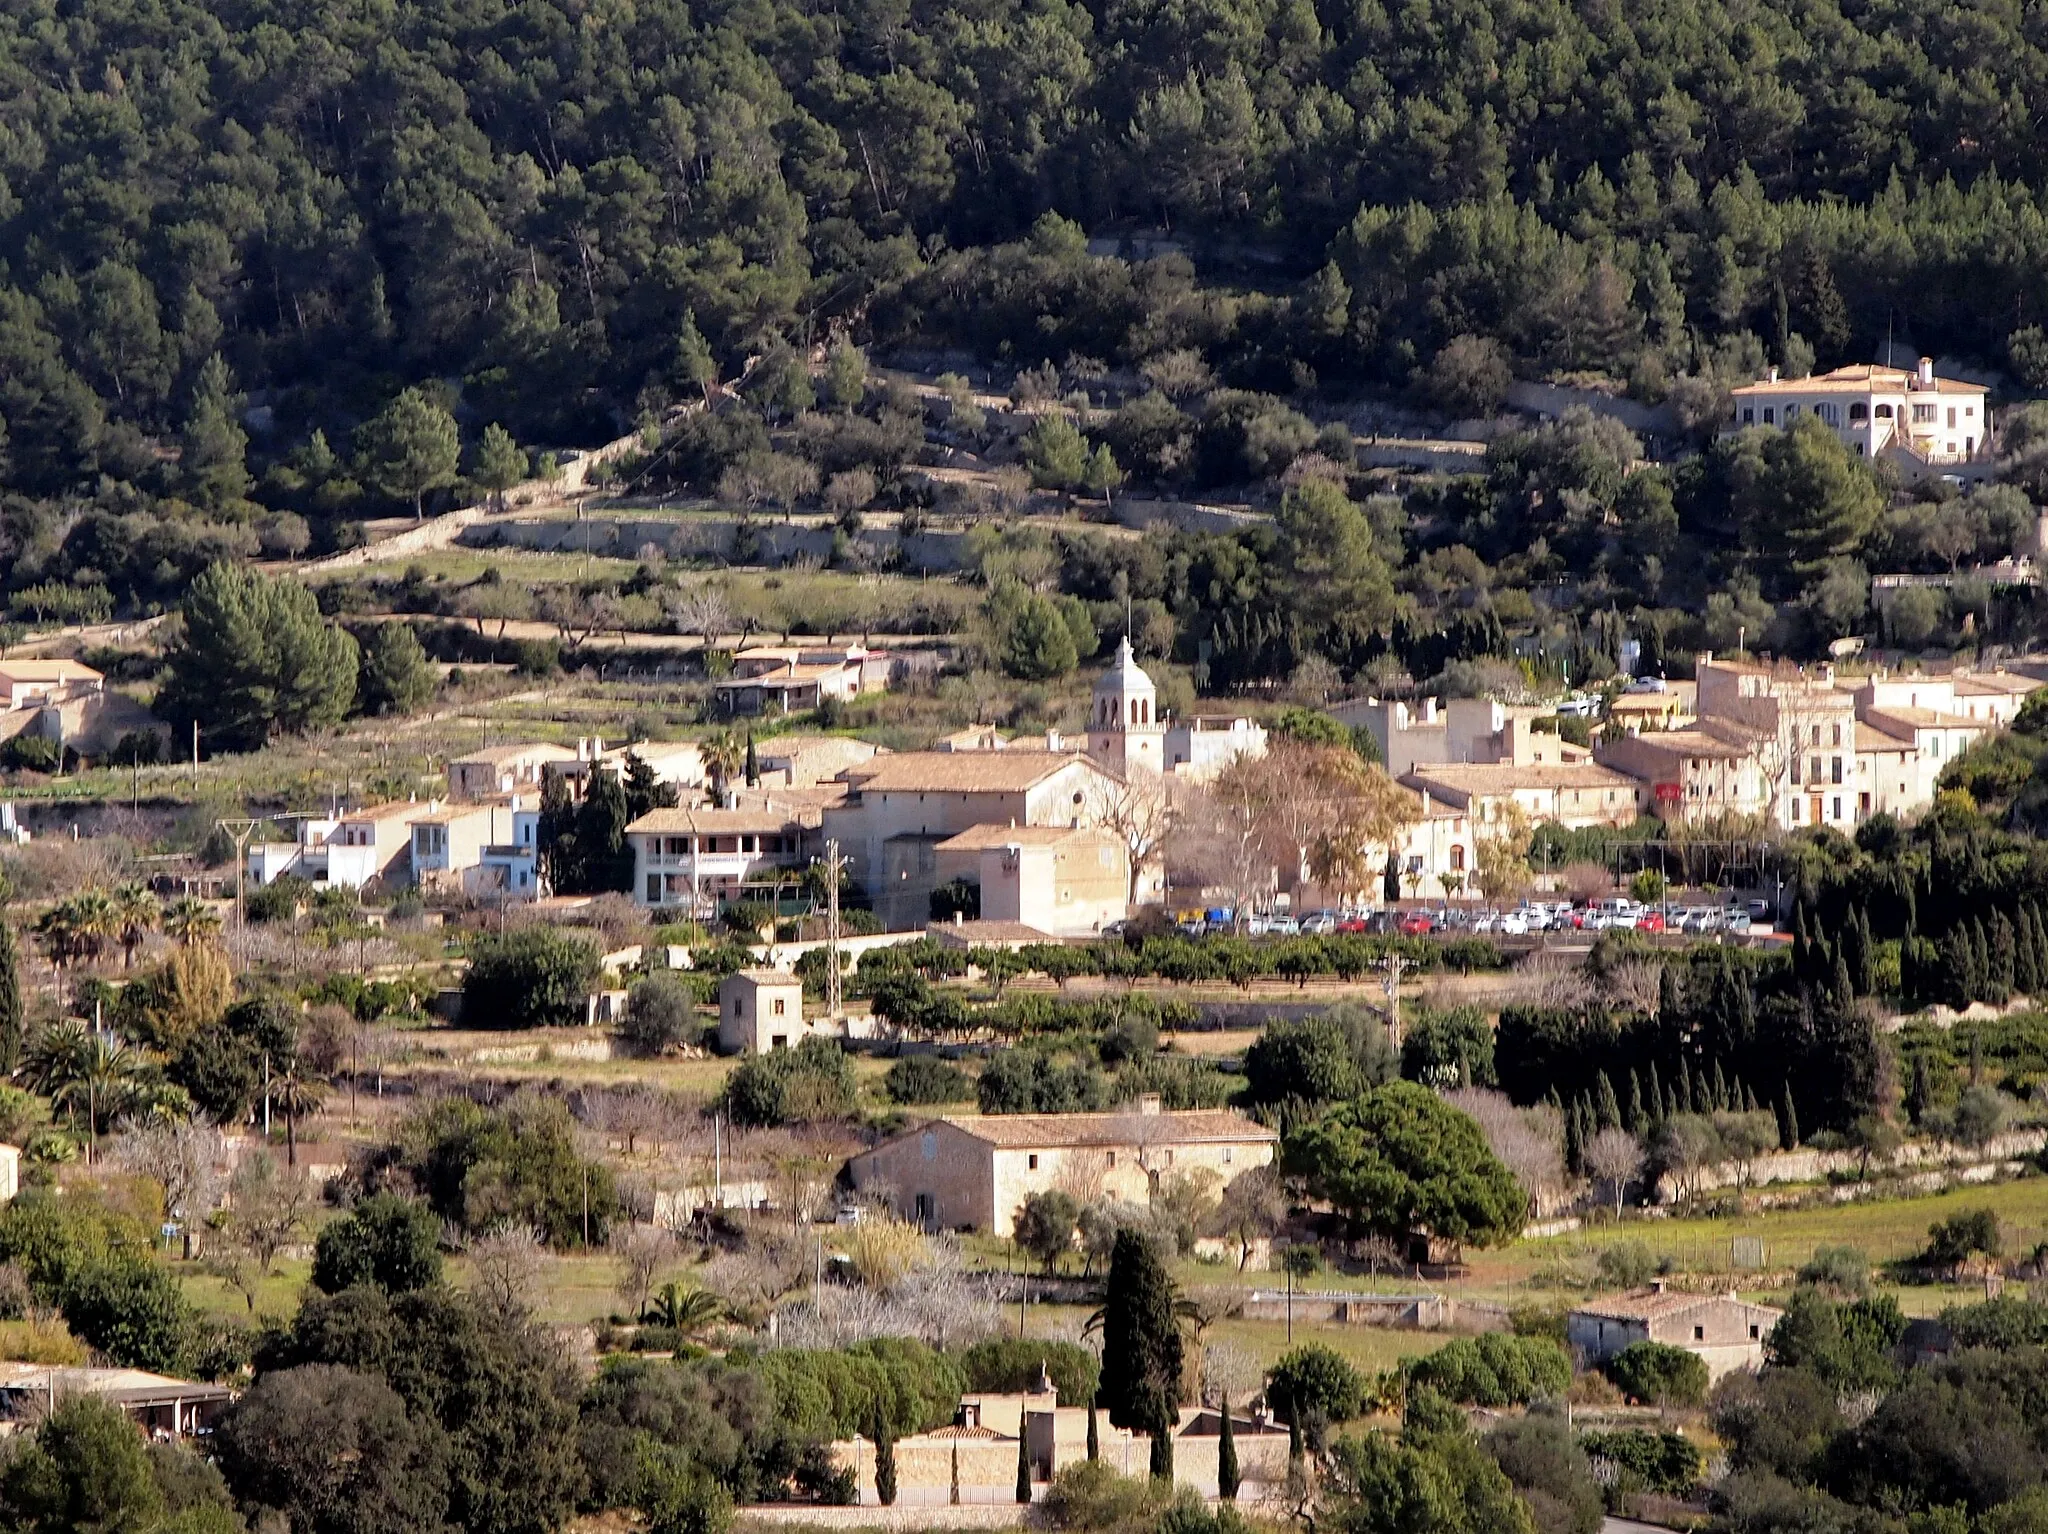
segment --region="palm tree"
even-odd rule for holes
[[[171,903],[162,915],[162,926],[165,933],[182,946],[191,946],[219,935],[223,925],[219,912],[208,903],[190,896],[185,896]]]
[[[55,904],[36,921],[35,933],[52,965],[60,971],[77,956],[79,939],[69,901]]]
[[[123,949],[123,968],[131,968],[135,952],[149,932],[156,929],[163,919],[163,909],[157,897],[140,882],[130,882],[117,887],[112,896],[113,913],[117,924],[118,939]]]
[[[80,952],[89,960],[98,960],[108,942],[119,939],[121,928],[115,902],[105,891],[95,888],[78,893],[65,903],[71,907],[71,918]]]
[[[684,1335],[696,1334],[725,1319],[727,1314],[725,1302],[716,1295],[705,1289],[687,1289],[671,1280],[662,1286],[653,1297],[652,1313],[657,1323]]]
[[[707,736],[700,744],[700,752],[707,772],[711,778],[714,792],[722,794],[730,777],[739,769],[743,758],[743,749],[731,729],[721,729]]]
[[[91,1155],[91,1138],[129,1105],[142,1070],[141,1058],[117,1040],[89,1031],[82,1021],[70,1019],[46,1026],[31,1043],[25,1068],[30,1083],[49,1097],[53,1108],[74,1120],[82,1106],[87,1117],[88,1159]]]
[[[300,1062],[295,1057],[287,1064],[283,1073],[274,1078],[268,1089],[270,1101],[285,1116],[287,1129],[287,1167],[296,1167],[296,1125],[298,1117],[317,1113],[325,1101],[328,1089],[324,1082],[306,1073]]]

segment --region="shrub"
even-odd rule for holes
[[[1870,1268],[1868,1259],[1857,1247],[1845,1246],[1818,1247],[1809,1261],[1797,1270],[1796,1283],[1822,1288],[1841,1298],[1863,1298],[1869,1294]]]
[[[796,1047],[746,1059],[729,1075],[720,1100],[734,1123],[743,1127],[779,1127],[787,1124],[819,1122],[847,1118],[854,1114],[858,1087],[849,1062],[837,1043],[813,1036]]]
[[[1075,1343],[1021,1338],[991,1338],[975,1344],[961,1353],[959,1362],[966,1376],[968,1390],[1013,1393],[1036,1389],[1042,1369],[1051,1378],[1063,1406],[1081,1406],[1094,1399],[1099,1381],[1099,1363],[1091,1352]]]
[[[437,1283],[440,1275],[439,1219],[426,1205],[385,1192],[364,1200],[349,1217],[326,1225],[317,1239],[312,1278],[316,1287],[330,1295],[358,1285],[372,1285],[391,1293],[405,1293]]]
[[[13,737],[0,751],[0,767],[16,770],[50,773],[57,771],[62,759],[62,749],[58,742],[41,736],[24,734]]]
[[[1599,1276],[1604,1283],[1622,1288],[1638,1288],[1648,1284],[1658,1271],[1657,1261],[1644,1243],[1632,1240],[1614,1243],[1599,1252],[1596,1264]]]
[[[935,1056],[919,1055],[902,1057],[893,1062],[883,1079],[884,1089],[891,1101],[905,1106],[950,1103],[972,1100],[974,1088],[966,1073],[957,1066]]]
[[[1052,1528],[1069,1531],[1088,1531],[1140,1526],[1139,1521],[1153,1513],[1161,1499],[1161,1483],[1120,1475],[1106,1460],[1081,1460],[1058,1470],[1043,1502],[1043,1511]]]
[[[636,1054],[655,1057],[677,1046],[692,1042],[700,1029],[697,1013],[698,989],[688,977],[674,971],[657,970],[635,984],[629,994],[625,1016],[618,1030],[619,1038]]]
[[[1410,1388],[1421,1385],[1454,1402],[1491,1407],[1526,1404],[1537,1399],[1562,1395],[1571,1383],[1572,1367],[1564,1348],[1546,1338],[1488,1334],[1475,1338],[1458,1338],[1431,1355],[1411,1361],[1407,1368]]]
[[[1640,1489],[1665,1495],[1683,1496],[1693,1491],[1704,1469],[1704,1455],[1690,1440],[1675,1432],[1654,1432],[1644,1428],[1584,1433],[1580,1442],[1588,1457],[1609,1462],[1619,1471],[1623,1489]]]
[[[599,977],[599,956],[590,942],[542,925],[505,934],[484,934],[473,941],[462,989],[461,1022],[464,1027],[513,1029],[577,1025],[583,1021],[585,1001]]]
[[[1931,1267],[1954,1267],[1977,1253],[1995,1258],[2002,1252],[2002,1240],[1996,1213],[1989,1209],[1963,1211],[1929,1227],[1929,1243],[1921,1261]]]
[[[1604,1370],[1619,1389],[1638,1402],[1657,1405],[1696,1406],[1703,1402],[1708,1382],[1706,1362],[1681,1347],[1652,1341],[1633,1343],[1607,1362]]]

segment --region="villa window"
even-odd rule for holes
[[[1766,406],[1763,411],[1763,423],[1767,425],[1775,424],[1776,416],[1775,408]]]
[[[1831,427],[1836,427],[1840,425],[1839,407],[1829,402],[1822,402],[1815,406],[1815,413],[1823,422]]]
[[[1916,403],[1912,406],[1912,420],[1914,424],[1933,424],[1937,418],[1937,407],[1931,403]]]
[[[1875,407],[1875,416],[1879,419],[1889,420],[1894,418],[1894,408],[1888,404],[1880,404]]]
[[[1855,402],[1849,406],[1849,419],[1852,423],[1868,420],[1870,412],[1868,404],[1864,402]]]

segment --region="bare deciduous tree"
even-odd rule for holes
[[[1628,1186],[1639,1174],[1643,1158],[1642,1149],[1635,1136],[1620,1128],[1610,1127],[1595,1135],[1582,1152],[1584,1166],[1592,1177],[1606,1185],[1614,1203],[1616,1218],[1620,1217]]]
[[[228,1185],[226,1142],[219,1128],[196,1120],[177,1122],[152,1122],[124,1129],[114,1143],[113,1156],[117,1166],[157,1183],[163,1191],[166,1217],[179,1225],[186,1259],[195,1253],[198,1231],[221,1204]]]
[[[1481,1088],[1463,1088],[1442,1094],[1445,1101],[1476,1120],[1490,1147],[1529,1196],[1532,1207],[1544,1210],[1556,1204],[1563,1196],[1567,1183],[1561,1147],[1562,1126],[1554,1110],[1517,1108],[1503,1093]]]
[[[506,1225],[470,1240],[466,1246],[473,1276],[473,1291],[481,1303],[493,1314],[509,1320],[531,1315],[541,1294],[544,1276],[550,1259],[540,1233],[528,1225]]]
[[[657,1226],[624,1225],[613,1229],[609,1242],[617,1275],[615,1289],[636,1320],[644,1316],[648,1300],[662,1269],[675,1258],[675,1246],[671,1233]]]

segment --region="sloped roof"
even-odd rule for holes
[[[1081,754],[1005,750],[954,752],[910,752],[878,757],[847,769],[841,776],[865,792],[1026,792],[1073,763],[1092,763]]]
[[[939,1121],[1004,1150],[1067,1147],[1122,1148],[1139,1144],[1156,1145],[1215,1143],[1276,1142],[1278,1133],[1231,1109],[1147,1112],[1133,1108],[1122,1112],[943,1116]]]
[[[1834,392],[1904,392],[1912,385],[1911,392],[1984,395],[1989,391],[1983,386],[1953,379],[1935,378],[1931,386],[1917,384],[1917,373],[1907,369],[1870,364],[1856,364],[1800,379],[1767,379],[1734,388],[1730,392],[1735,398],[1763,394]]]
[[[1032,825],[1022,826],[986,824],[971,827],[939,843],[940,851],[974,851],[1011,845],[1028,846],[1057,846],[1075,837],[1094,841],[1110,834],[1098,828]]]
[[[625,828],[626,834],[694,834],[698,835],[779,834],[792,829],[801,829],[801,821],[795,812],[771,806],[759,808],[722,809],[710,808],[667,808],[653,810],[633,821]]]
[[[1776,1315],[1783,1314],[1775,1308],[1744,1301],[1732,1293],[1699,1294],[1666,1289],[1650,1288],[1626,1292],[1587,1302],[1574,1308],[1574,1313],[1598,1318],[1649,1323],[1713,1305],[1731,1304]]]
[[[495,767],[526,760],[559,761],[578,760],[578,754],[574,749],[556,744],[530,742],[486,748],[452,759],[451,766],[483,765]]]

